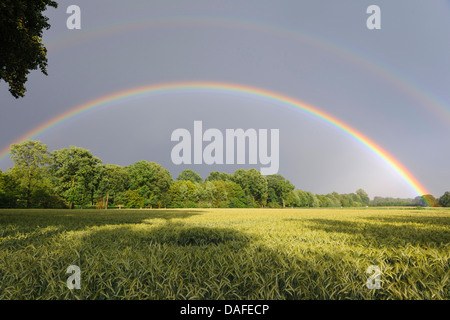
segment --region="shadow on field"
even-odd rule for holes
[[[257,300],[264,299],[318,299],[354,297],[361,298],[361,293],[353,293],[347,288],[348,280],[341,281],[342,258],[319,252],[312,251],[302,256],[291,255],[260,243],[257,238],[244,232],[230,228],[187,225],[180,221],[164,223],[160,222],[154,224],[102,226],[86,230],[60,244],[44,244],[33,252],[34,257],[44,254],[49,250],[61,250],[56,260],[44,258],[37,264],[27,264],[21,259],[12,261],[4,275],[0,274],[1,284],[11,288],[21,287],[24,278],[34,282],[31,287],[27,282],[26,299],[72,299],[95,300],[113,299],[168,300],[209,299],[213,300],[226,299],[230,300],[243,299]],[[78,265],[82,271],[81,290],[68,290],[65,286],[67,265]],[[23,299],[21,290],[0,292],[0,299]],[[363,286],[366,276],[364,271],[351,270],[353,279]],[[323,289],[324,285],[328,287],[334,285],[332,290]],[[42,269],[55,272],[42,274]],[[52,287],[45,284],[57,282]]]
[[[152,226],[142,229],[131,225],[112,228],[96,228],[85,235],[77,246],[78,256],[71,252],[71,263],[78,265],[84,273],[83,282],[86,290],[82,292],[84,299],[211,299],[215,300],[224,299],[315,299],[344,298],[352,295],[347,282],[341,280],[342,256],[314,251],[310,251],[303,256],[290,255],[280,250],[271,248],[258,242],[256,237],[231,228],[192,226],[178,222]],[[348,275],[363,286],[367,274],[355,269]],[[336,286],[329,291],[322,288],[323,284]],[[362,298],[361,293],[352,294],[356,298]],[[128,292],[135,292],[132,297]]]
[[[126,299],[157,300],[220,299],[233,300],[238,299],[255,300],[294,299],[373,299],[390,298],[388,290],[368,290],[366,286],[367,277],[366,268],[372,263],[359,255],[349,255],[347,251],[336,248],[329,250],[306,246],[301,250],[294,252],[261,241],[258,237],[232,228],[185,224],[183,220],[171,220],[199,213],[186,210],[168,210],[153,212],[135,212],[136,217],[110,219],[106,222],[100,217],[93,221],[70,226],[69,230],[80,230],[52,242],[45,242],[46,235],[41,235],[44,231],[54,235],[63,231],[61,225],[49,225],[37,234],[33,249],[22,251],[11,243],[11,250],[0,250],[0,283],[6,288],[26,288],[26,290],[4,290],[0,292],[0,299]],[[377,228],[367,223],[364,230],[362,224],[322,219],[306,221],[308,227],[332,232],[361,233],[383,239],[383,232],[392,233],[392,228],[388,225]],[[81,290],[68,290],[66,285],[68,265],[78,265],[82,271]],[[401,291],[409,285],[406,281],[399,284]],[[152,223],[151,218],[166,220]],[[23,239],[26,246],[30,239]]]
[[[96,226],[111,226],[127,224],[133,224],[150,223],[151,220],[158,219],[169,221],[176,219],[185,219],[195,215],[202,214],[197,211],[189,210],[181,210],[160,209],[156,210],[0,210],[0,242],[2,245],[19,246],[42,242],[56,236],[60,233],[70,231],[77,231]]]
[[[83,239],[88,245],[95,244],[97,248],[101,248],[108,249],[112,247],[119,250],[125,247],[131,247],[137,250],[147,250],[148,246],[157,245],[167,245],[175,247],[189,247],[193,246],[198,247],[224,244],[228,245],[232,244],[235,248],[241,248],[249,244],[251,236],[239,231],[229,228],[188,226],[178,222],[170,222],[163,225],[144,228],[136,228],[132,225],[128,225],[112,228],[98,228],[89,231]]]
[[[368,217],[364,218],[365,220],[378,222],[397,223],[415,223],[427,225],[445,226],[450,228],[450,216],[440,216],[439,213],[435,213],[431,215],[427,214],[428,215],[412,215],[404,216],[382,217]]]
[[[77,230],[92,226],[108,225],[141,223],[149,219],[162,219],[167,220],[188,218],[192,216],[200,214],[198,211],[188,210],[154,209],[156,210],[0,210],[0,226],[5,225],[30,226],[31,228],[38,227],[43,227],[61,225],[65,226],[70,230]]]
[[[381,218],[367,217],[362,220],[354,221],[349,221],[325,219],[309,219],[306,225],[309,228],[315,230],[321,230],[332,233],[346,233],[352,235],[359,235],[363,237],[374,241],[374,244],[380,244],[386,246],[397,247],[409,244],[416,246],[434,245],[437,246],[450,242],[450,232],[441,228],[433,228],[433,225],[442,226],[447,224],[448,218],[443,217],[433,222],[430,219],[417,217],[412,218],[406,217],[385,217]],[[417,222],[425,225],[410,224],[406,222]],[[395,225],[392,223],[402,223],[406,223],[402,225]],[[370,222],[365,221],[370,220]]]

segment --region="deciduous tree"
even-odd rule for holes
[[[224,181],[233,181],[233,175],[228,173],[215,171],[212,171],[205,180],[206,181],[215,181],[219,180]]]
[[[23,97],[26,91],[25,84],[30,70],[35,70],[39,68],[43,74],[47,75],[47,50],[42,42],[43,30],[51,28],[47,18],[42,14],[49,6],[56,8],[58,4],[54,1],[46,0],[2,0],[0,3],[0,79],[8,83],[10,93],[16,98]]]
[[[198,193],[195,184],[190,181],[176,181],[171,185],[169,189],[168,194],[170,201],[170,206],[176,208],[180,208],[193,207],[198,206]]]
[[[370,199],[368,195],[364,190],[360,188],[360,189],[357,190],[356,193],[360,198],[363,206],[368,206],[370,202]]]
[[[199,174],[191,169],[185,169],[187,170],[183,170],[179,175],[176,180],[179,181],[190,181],[195,184],[196,183],[201,183],[203,180]]]
[[[99,166],[99,177],[98,192],[102,198],[106,198],[105,203],[105,209],[109,208],[108,207],[109,200],[111,195],[115,201],[117,193],[125,192],[127,190],[129,182],[129,177],[127,169],[121,166],[117,165],[106,164]]]
[[[167,204],[167,192],[173,182],[172,176],[169,171],[158,164],[154,162],[150,162],[143,160],[135,163],[127,167],[129,177],[130,189],[135,190],[146,200],[144,206],[155,206],[162,207]]]
[[[49,183],[48,175],[46,175],[46,170],[51,161],[50,154],[47,149],[47,146],[39,141],[27,140],[18,144],[12,144],[10,148],[10,156],[14,163],[12,174],[19,183],[21,191],[20,199],[21,198],[26,201],[26,207],[31,208],[33,194],[39,190],[50,188]]]
[[[90,151],[82,148],[71,146],[70,148],[66,148],[55,151],[52,154],[53,160],[52,171],[57,180],[57,192],[69,202],[69,207],[73,208],[74,203],[83,207],[89,200],[91,196],[96,176],[98,170],[97,165],[101,163],[100,159],[92,155]]]
[[[446,191],[439,199],[439,204],[443,207],[450,207],[450,192]]]
[[[263,206],[266,204],[268,195],[268,185],[266,177],[261,174],[261,172],[253,168],[248,170],[242,169],[236,170],[233,177],[233,181],[240,185],[248,197],[249,196],[256,206]]]
[[[0,169],[0,208],[12,208],[16,207],[16,203],[18,198],[18,184],[16,180],[10,174],[6,173],[2,173]]]
[[[268,192],[273,195],[273,201],[278,202],[281,206],[286,207],[286,201],[290,196],[292,192],[295,188],[293,184],[291,184],[289,180],[285,179],[282,175],[278,174],[270,175],[266,177],[268,185]]]

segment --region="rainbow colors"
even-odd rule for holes
[[[301,30],[292,30],[273,25],[262,24],[254,21],[215,17],[181,16],[171,16],[155,19],[145,20],[121,21],[112,25],[107,25],[94,29],[75,33],[69,37],[65,36],[48,43],[49,52],[54,52],[76,46],[85,41],[92,41],[107,37],[115,37],[119,34],[131,33],[146,30],[150,31],[163,29],[196,27],[207,28],[220,28],[236,32],[249,31],[276,37],[292,42],[303,43],[345,60],[377,77],[397,89],[399,93],[403,93],[414,105],[418,103],[429,111],[434,112],[438,120],[450,125],[450,108],[448,102],[439,97],[429,89],[396,71],[393,67],[385,64],[380,61],[376,61],[367,54],[361,51],[357,51],[333,39],[328,39],[316,34],[312,34]]]
[[[317,108],[295,99],[281,94],[258,88],[244,85],[218,82],[176,82],[170,83],[156,84],[138,87],[118,92],[89,101],[47,121],[39,126],[29,131],[14,141],[13,143],[19,143],[28,139],[34,139],[40,134],[61,123],[81,113],[116,102],[123,101],[131,97],[136,97],[151,93],[169,93],[184,90],[208,90],[213,92],[236,93],[242,94],[264,99],[282,105],[299,109],[320,119],[328,123],[341,130],[360,143],[375,154],[395,171],[412,189],[418,195],[428,194],[426,188],[396,159],[385,150],[360,132],[331,115]],[[0,150],[0,160],[6,157],[9,151],[9,146]]]

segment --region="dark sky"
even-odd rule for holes
[[[4,82],[0,83],[0,150],[28,131],[50,119],[90,100],[139,86],[182,81],[224,82],[256,87],[304,101],[338,118],[376,142],[398,160],[436,197],[450,190],[450,89],[450,1],[399,0],[395,1],[333,0],[311,1],[288,0],[200,1],[140,1],[86,0],[69,2],[81,8],[81,30],[69,30],[66,26],[68,3],[60,2],[58,9],[49,9],[46,14],[52,27],[43,35],[48,51],[48,78],[36,70],[30,74],[25,98],[16,100],[10,95]],[[416,197],[415,193],[392,168],[375,156],[372,152],[340,130],[314,117],[272,101],[243,94],[222,94],[211,90],[203,92],[186,90],[163,95],[146,95],[86,112],[40,134],[37,138],[53,150],[73,145],[89,149],[105,163],[125,165],[141,160],[156,161],[169,170],[174,178],[184,169],[192,168],[205,178],[212,170],[232,172],[243,165],[174,165],[169,157],[174,144],[169,138],[176,128],[186,128],[192,132],[194,120],[202,120],[204,128],[231,129],[280,129],[280,172],[298,188],[321,194],[332,192],[349,193],[363,187],[371,196]],[[381,30],[368,30],[366,8],[373,3],[381,7]],[[7,170],[12,161],[5,159],[0,162],[0,170]]]

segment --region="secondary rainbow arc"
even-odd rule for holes
[[[166,92],[181,90],[208,90],[233,93],[240,93],[252,96],[266,99],[269,101],[299,109],[324,121],[343,131],[375,154],[396,172],[411,188],[418,195],[423,195],[429,193],[425,187],[417,180],[411,172],[394,157],[376,143],[360,132],[333,116],[313,106],[291,97],[274,92],[259,88],[238,84],[218,82],[176,82],[172,83],[155,84],[133,88],[104,96],[87,102],[71,109],[47,121],[33,129],[27,132],[11,143],[16,144],[28,139],[34,139],[40,134],[65,121],[79,114],[114,102],[149,93]],[[0,161],[9,154],[9,145],[0,150]]]
[[[447,101],[428,90],[414,80],[408,78],[384,63],[375,60],[365,53],[349,47],[332,39],[328,39],[318,35],[298,30],[294,30],[272,25],[261,24],[254,21],[214,17],[182,16],[170,16],[150,20],[124,21],[75,34],[69,37],[65,36],[47,44],[52,52],[75,45],[87,40],[92,40],[108,36],[115,36],[119,33],[135,32],[149,28],[186,27],[209,27],[236,28],[240,30],[248,30],[288,39],[290,41],[298,41],[307,43],[333,55],[338,56],[367,71],[403,92],[414,102],[418,102],[431,111],[435,111],[438,121],[450,122],[450,109]]]

